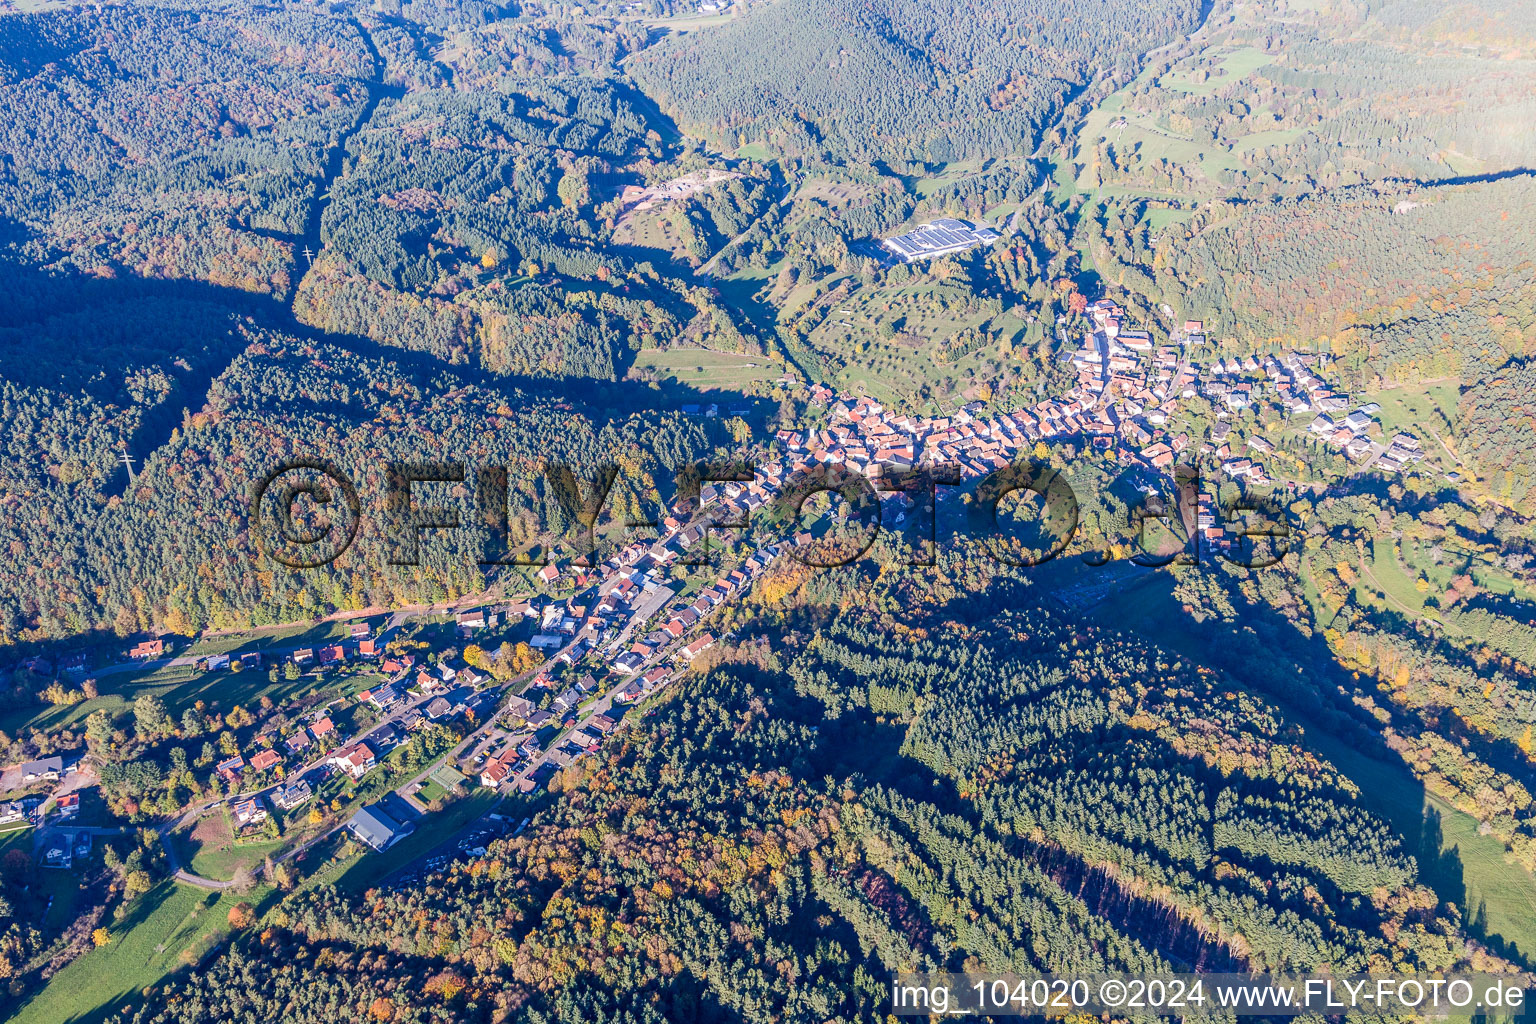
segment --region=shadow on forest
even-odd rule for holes
[[[734,392],[698,390],[673,382],[657,386],[637,381],[538,377],[497,373],[465,363],[449,363],[429,353],[385,344],[357,335],[331,334],[297,322],[281,299],[199,282],[61,275],[13,264],[3,264],[12,301],[0,325],[0,377],[15,384],[142,410],[137,427],[118,440],[140,465],[165,442],[187,413],[201,409],[212,384],[247,346],[240,327],[283,334],[317,345],[336,345],[369,359],[389,361],[428,390],[438,374],[449,373],[466,383],[564,401],[598,427],[634,413],[677,410],[686,405],[726,401],[747,405],[749,418],[759,419],[770,411],[766,402]],[[122,493],[127,481],[123,470],[105,467],[114,485],[102,488],[107,497]],[[148,389],[139,381],[152,378]]]
[[[1147,635],[1153,642],[1223,671],[1276,705],[1290,722],[1312,735],[1301,743],[1329,761],[1360,787],[1362,804],[1393,827],[1406,850],[1418,860],[1421,881],[1431,887],[1442,901],[1460,906],[1468,933],[1502,956],[1530,967],[1529,954],[1511,937],[1492,931],[1485,905],[1466,907],[1470,887],[1462,852],[1455,844],[1444,850],[1443,822],[1423,785],[1384,740],[1379,723],[1351,699],[1363,686],[1339,665],[1320,632],[1307,637],[1277,610],[1256,604],[1239,604],[1235,622],[1196,621],[1172,593],[1173,575],[1149,570],[1117,595],[1108,616],[1102,609],[1081,609],[1081,614],[1098,616],[1111,628],[1127,628]],[[1502,748],[1513,744],[1481,738],[1498,764],[1513,763]],[[1401,732],[1412,733],[1407,721],[1394,723]]]

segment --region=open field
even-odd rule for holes
[[[228,930],[228,911],[241,901],[257,905],[272,890],[261,886],[246,894],[215,893],[165,880],[137,900],[125,921],[110,926],[111,943],[90,951],[66,967],[11,1018],[15,1024],[92,1024],[183,965],[182,951],[205,952],[211,936]]]
[[[627,212],[615,226],[613,240],[616,245],[629,246],[652,250],[675,259],[685,259],[689,256],[682,244],[679,233],[672,221],[667,208],[659,207],[653,209]]]
[[[1387,435],[1404,430],[1421,436],[1428,458],[1437,457],[1448,462],[1444,452],[1424,431],[1424,426],[1432,427],[1444,437],[1450,437],[1451,425],[1446,416],[1445,410],[1456,410],[1459,394],[1459,380],[1451,380],[1386,389],[1372,394],[1371,398],[1381,406],[1378,416]]]
[[[764,357],[714,352],[702,349],[672,349],[668,350],[646,350],[638,354],[633,365],[638,368],[652,369],[660,376],[694,388],[738,390],[753,382],[775,379],[781,371]]]
[[[1135,91],[1154,83],[1153,68],[1146,69],[1123,89],[1107,97],[1083,119],[1077,137],[1076,161],[1082,167],[1069,189],[1062,179],[1071,169],[1057,166],[1058,199],[1075,191],[1090,191],[1115,184],[1116,174],[1111,169],[1096,166],[1095,147],[1105,140],[1123,157],[1133,152],[1135,161],[1143,167],[1163,162],[1197,172],[1214,186],[1220,182],[1222,173],[1239,169],[1242,165],[1236,154],[1263,147],[1284,144],[1301,135],[1299,129],[1283,129],[1256,133],[1228,148],[1219,141],[1200,141],[1172,129],[1128,107],[1127,99]],[[1204,50],[1155,81],[1157,86],[1205,96],[1273,61],[1273,57],[1253,47],[1243,47],[1221,55]],[[1130,187],[1123,194],[1176,196],[1183,193],[1161,193]],[[1195,81],[1196,64],[1205,64],[1212,73],[1202,82]]]
[[[769,163],[776,160],[776,154],[763,142],[753,142],[738,147],[735,154],[739,159],[752,160],[762,163]]]
[[[734,15],[730,10],[723,13],[697,14],[673,17],[653,18],[646,17],[637,19],[648,28],[656,28],[672,33],[684,34],[701,29],[721,26],[731,21]]]
[[[1219,61],[1209,69],[1205,81],[1196,81],[1197,69],[1194,62],[1188,61],[1161,77],[1159,84],[1165,87],[1194,94],[1209,95],[1224,85],[1237,82],[1254,71],[1273,62],[1275,58],[1254,47],[1247,46],[1236,49],[1220,57]],[[1208,50],[1198,55],[1196,59],[1200,65],[1208,65],[1217,55]]]
[[[819,354],[838,387],[862,387],[877,399],[913,401],[925,385],[936,395],[954,393],[971,370],[1000,355],[999,347],[1020,338],[1026,325],[1009,314],[995,314],[967,297],[961,290],[941,283],[921,282],[909,285],[856,290],[843,300],[830,303],[807,342]]]
[[[221,653],[244,653],[299,646],[317,645],[347,636],[351,622],[327,622],[318,624],[299,624],[270,629],[231,633],[199,639],[190,646],[185,653],[200,656]]]
[[[981,165],[974,161],[963,161],[946,165],[935,173],[912,180],[909,187],[919,195],[925,198],[946,187],[978,171]]]
[[[793,225],[803,221],[819,208],[835,211],[841,211],[868,201],[873,189],[866,185],[848,182],[836,182],[820,178],[809,178],[792,194],[792,211],[786,223]]]
[[[1381,539],[1371,544],[1371,555],[1368,565],[1371,574],[1399,611],[1409,609],[1413,615],[1422,615],[1425,607],[1424,595],[1415,587],[1415,582],[1398,562],[1394,554],[1390,539]],[[1362,575],[1357,582],[1357,586],[1370,584],[1370,578]]]
[[[205,671],[195,666],[181,665],[110,673],[97,677],[98,696],[69,705],[17,708],[0,715],[0,728],[13,736],[35,729],[50,731],[81,724],[93,712],[102,708],[114,716],[130,713],[134,699],[147,692],[161,698],[174,718],[199,701],[216,710],[227,710],[237,705],[248,706],[266,696],[279,703],[330,689],[332,682],[306,675],[297,680],[288,680],[281,675],[275,683],[268,679],[268,665],[258,669]],[[341,624],[330,623],[268,636],[243,635],[211,639],[193,647],[192,654],[243,652],[318,643],[341,636],[346,629]]]
[[[1219,182],[1221,171],[1240,168],[1240,162],[1218,142],[1198,142],[1157,126],[1148,118],[1110,102],[1117,97],[1112,97],[1085,118],[1079,137],[1079,159],[1084,165],[1075,185],[1081,191],[1091,191],[1105,181],[1114,182],[1113,172],[1094,164],[1094,147],[1102,140],[1107,140],[1117,152],[1124,154],[1135,150],[1137,160],[1142,164],[1155,164],[1161,160],[1188,169],[1196,169],[1213,184]]]
[[[196,874],[216,880],[230,880],[243,868],[250,869],[262,863],[266,856],[278,852],[286,843],[282,840],[263,840],[241,841],[234,835],[225,805],[218,805],[205,812],[190,829],[184,828],[169,836],[176,845],[183,864]]]

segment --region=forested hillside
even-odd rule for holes
[[[83,273],[193,279],[254,292],[286,295],[294,282],[287,239],[302,234],[313,190],[330,148],[358,117],[367,94],[359,85],[368,56],[356,32],[346,22],[290,11],[255,11],[235,17],[146,6],[112,7],[6,18],[0,21],[0,101],[10,113],[0,128],[0,214],[36,232],[30,252]]]
[[[728,148],[760,140],[793,157],[842,163],[941,164],[1031,152],[1035,135],[1078,86],[1128,70],[1135,53],[1190,29],[1199,5],[1181,0],[1153,4],[1109,3],[1087,8],[1045,0],[1024,5],[981,0],[963,6],[929,2],[860,4],[839,0],[782,0],[757,6],[718,31],[685,36],[634,57],[626,69],[686,124],[708,132]]]
[[[1513,506],[1527,507],[1532,499],[1536,480],[1536,361],[1516,359],[1484,376],[1468,382],[1462,391],[1458,411],[1457,430],[1461,451],[1482,473],[1490,475],[1492,488]]]
[[[469,529],[446,545],[426,545],[422,569],[390,568],[383,508],[387,462],[460,461],[470,468],[509,466],[515,482],[508,513],[530,540],[540,528],[562,527],[558,507],[540,492],[539,474],[547,459],[588,467],[615,457],[629,469],[609,509],[619,517],[670,492],[675,467],[706,455],[714,445],[701,425],[672,412],[610,416],[599,394],[592,405],[533,394],[503,383],[426,364],[396,362],[389,356],[233,326],[245,351],[213,382],[203,407],[189,412],[121,496],[103,501],[87,487],[37,486],[30,474],[12,471],[3,543],[39,553],[7,575],[0,604],[0,634],[8,641],[93,628],[115,629],[120,635],[165,626],[184,633],[253,621],[290,621],[324,607],[363,606],[475,591],[485,584],[478,565],[489,535]],[[253,480],[290,456],[333,460],[355,481],[365,507],[357,548],[325,574],[251,572],[250,553],[257,550],[246,521]],[[30,467],[57,475],[82,469],[74,460],[50,464],[51,451],[24,450]],[[38,408],[35,392],[13,407],[19,418]],[[461,500],[465,524],[476,522],[474,504]],[[72,539],[66,550],[52,542],[63,532]]]
[[[1433,893],[1414,882],[1415,866],[1390,828],[1360,807],[1357,790],[1271,708],[1227,678],[1126,636],[1034,610],[985,613],[972,597],[922,613],[905,604],[916,581],[888,578],[871,593],[876,604],[905,590],[898,619],[825,605],[805,591],[776,585],[767,619],[742,618],[740,644],[592,762],[566,771],[559,799],[520,835],[419,884],[347,898],[326,889],[294,896],[241,948],[166,988],[124,1021],[256,1020],[276,1012],[315,1022],[345,1007],[367,1007],[380,1019],[547,1020],[869,1020],[881,1007],[883,979],[902,967],[1019,971],[1218,969],[1439,969],[1492,962],[1470,945]],[[965,564],[947,561],[940,576],[965,577]],[[853,578],[823,598],[864,585]],[[996,597],[1019,590],[995,580]]]
[[[1316,347],[1344,357],[1358,388],[1464,374],[1470,379],[1510,358],[1536,352],[1536,293],[1531,256],[1510,226],[1536,203],[1536,177],[1521,175],[1494,182],[1421,188],[1362,186],[1299,198],[1207,207],[1164,232],[1152,261],[1155,293],[1206,322],[1208,332],[1245,350],[1271,345]],[[1118,236],[1122,253],[1142,227]]]

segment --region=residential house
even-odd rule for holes
[[[376,765],[377,761],[373,750],[364,741],[359,741],[344,748],[331,758],[331,763],[339,769],[347,772],[354,778],[361,778]]]
[[[685,646],[680,653],[685,662],[691,662],[703,651],[714,644],[715,640],[712,635],[706,633]]]
[[[257,824],[267,819],[268,814],[258,795],[235,802],[231,807],[231,814],[236,830],[252,825]]]
[[[129,657],[135,659],[151,659],[160,657],[165,652],[165,645],[163,640],[159,638],[138,642],[129,652]]]
[[[20,768],[24,781],[31,782],[39,779],[58,780],[64,773],[64,764],[61,754],[48,757],[24,763]]]
[[[252,757],[249,763],[252,771],[266,771],[282,763],[282,757],[277,751],[269,749],[258,752]]]
[[[362,700],[372,705],[381,711],[386,711],[401,701],[402,697],[392,684],[385,685],[366,691],[359,695]]]
[[[308,800],[312,795],[312,790],[309,784],[302,779],[297,779],[275,789],[272,796],[273,803],[281,810],[291,810]]]
[[[511,774],[511,762],[498,759],[492,759],[483,767],[480,777],[481,785],[487,788],[495,788],[501,785]]]
[[[243,757],[237,754],[219,763],[216,767],[216,772],[228,780],[233,781],[237,780],[245,764]]]

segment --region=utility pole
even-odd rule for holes
[[[316,254],[307,246],[302,250],[302,254],[306,259],[308,265],[312,265],[313,256]]]
[[[125,465],[130,482],[133,482],[136,478],[133,467],[134,459],[125,448],[120,457],[120,461]]]

